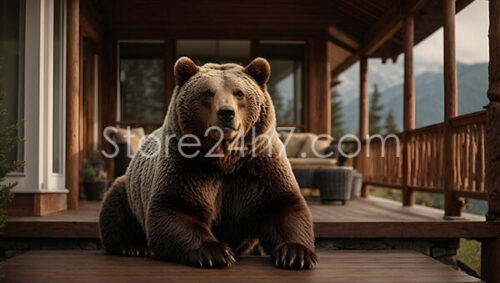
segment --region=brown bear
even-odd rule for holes
[[[158,259],[200,267],[222,267],[232,265],[235,261],[234,255],[241,255],[247,252],[258,242],[271,257],[276,267],[291,269],[310,269],[317,263],[314,246],[312,217],[292,172],[290,164],[283,152],[283,145],[277,135],[274,109],[266,86],[271,72],[269,64],[264,58],[257,58],[245,67],[234,64],[206,64],[200,67],[187,57],[182,57],[175,63],[174,70],[176,87],[163,125],[148,137],[128,167],[126,175],[117,179],[108,192],[103,203],[99,220],[102,243],[109,254],[135,256],[150,254]]]

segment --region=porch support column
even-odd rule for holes
[[[457,116],[458,109],[457,104],[457,77],[455,47],[455,15],[456,9],[455,4],[455,0],[443,0],[444,36],[444,126],[444,182],[445,204],[445,217],[453,217],[461,215],[462,206],[459,202],[454,191],[455,149],[456,145],[453,138],[453,134],[450,119]]]
[[[360,76],[359,80],[360,84],[359,116],[359,139],[364,140],[369,136],[369,111],[368,88],[368,65],[366,56],[360,59]]]
[[[78,209],[79,169],[79,68],[79,35],[79,0],[68,0],[67,3],[67,93],[66,102],[67,100],[66,111],[67,115],[66,120],[66,186],[69,191],[68,200],[68,208],[73,210]]]
[[[306,115],[308,126],[308,131],[317,134],[330,134],[331,128],[331,95],[329,82],[328,65],[327,42],[326,37],[307,41],[306,52],[306,59],[308,63],[307,88],[306,97],[309,101],[308,109]]]
[[[359,137],[361,141],[363,141],[367,139],[369,135],[369,110],[368,87],[368,64],[367,57],[360,57],[360,74],[359,81],[360,85],[359,88],[360,93],[359,98]],[[356,157],[358,170],[364,166],[366,166],[365,161],[366,148],[365,143],[362,142],[362,147],[365,150],[362,150],[357,158]],[[361,196],[364,197],[369,197],[369,189],[367,185],[363,184]]]
[[[489,1],[489,14],[490,18],[489,35],[489,86],[487,94],[490,101],[487,107],[486,136],[486,142],[485,146],[486,154],[486,169],[485,184],[488,194],[488,208],[487,221],[500,221],[500,138],[500,3],[497,1]],[[500,238],[486,239],[482,240],[481,261],[481,279],[487,282],[500,282],[500,242]]]
[[[487,94],[490,102],[487,108],[486,141],[485,149],[486,151],[486,170],[485,183],[488,193],[488,205],[489,209],[488,216],[489,219],[500,220],[500,138],[500,47],[500,3],[497,1],[489,1],[489,12],[490,16],[489,39],[490,55],[489,68],[489,86]]]
[[[495,238],[491,239],[483,239],[481,242],[481,279],[487,282],[500,282],[500,268],[499,270],[500,262],[500,238]]]
[[[408,187],[409,167],[409,143],[407,133],[406,132],[415,128],[415,88],[414,83],[413,60],[414,34],[414,14],[410,14],[404,19],[403,26],[403,37],[404,59],[404,123],[403,146],[403,206],[411,206],[415,203],[414,192]]]

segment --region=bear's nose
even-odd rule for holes
[[[229,122],[233,120],[235,115],[235,113],[234,109],[230,106],[221,106],[217,112],[218,118],[223,122]]]

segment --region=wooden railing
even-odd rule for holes
[[[365,184],[396,188],[406,187],[414,191],[422,191],[434,193],[444,193],[444,169],[448,166],[453,166],[454,177],[453,188],[454,192],[457,196],[485,200],[487,196],[484,185],[485,171],[485,125],[486,119],[485,110],[457,117],[451,120],[452,140],[455,144],[453,164],[444,164],[444,152],[452,147],[444,144],[444,124],[440,123],[402,133],[395,134],[400,140],[399,157],[397,144],[394,138],[386,138],[385,143],[385,155],[382,157],[383,145],[382,139],[372,137],[370,141],[363,141],[361,150],[356,161],[357,170],[363,173]],[[406,158],[407,168],[403,170],[404,157]],[[403,150],[406,145],[408,150]],[[406,151],[407,157],[403,156]],[[407,180],[406,185],[403,180]]]
[[[433,125],[409,131],[407,133],[406,143],[408,147],[408,181],[407,185],[412,189],[439,193],[443,192],[443,147],[443,123]]]
[[[402,185],[402,148],[400,143],[399,148],[395,138],[389,137],[384,141],[379,138],[375,138],[362,142],[362,148],[358,156],[357,169],[363,173],[364,180],[372,184],[385,185],[398,188]],[[401,140],[402,133],[394,136]],[[382,156],[382,150],[384,151]]]
[[[482,199],[486,199],[485,182],[485,134],[486,114],[485,110],[452,119],[451,123],[452,125],[454,142],[456,146],[456,151],[454,161],[454,188],[459,196]]]

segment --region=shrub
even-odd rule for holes
[[[6,114],[6,110],[2,108],[2,103],[4,95],[0,93],[0,230],[2,229],[6,221],[6,217],[4,213],[4,206],[12,197],[10,190],[16,186],[17,182],[6,182],[6,177],[8,173],[20,168],[24,165],[24,161],[16,160],[9,160],[6,155],[16,146],[24,140],[17,136],[17,129],[21,126],[22,122],[10,126],[2,127],[2,122],[5,118]]]

